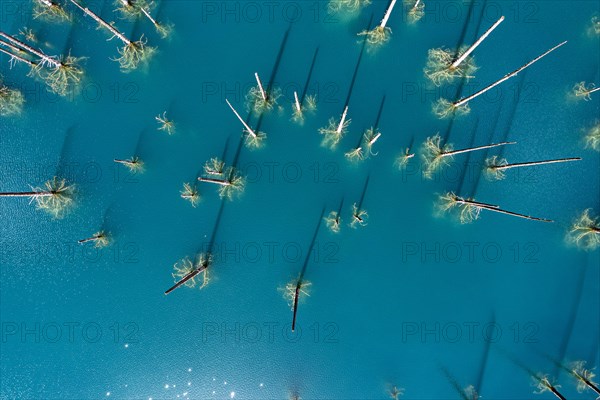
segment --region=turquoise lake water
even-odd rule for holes
[[[116,42],[70,4],[73,24],[54,24],[31,18],[31,1],[4,1],[0,5],[0,30],[16,35],[22,27],[32,28],[46,53],[84,57],[85,76],[78,89],[64,99],[52,94],[20,64],[11,68],[5,55],[0,56],[4,84],[21,89],[27,100],[20,116],[0,118],[0,192],[27,191],[57,175],[76,185],[76,204],[63,219],[55,220],[23,198],[1,198],[0,306],[2,329],[0,399],[285,399],[296,393],[303,399],[386,399],[392,385],[405,389],[404,399],[462,399],[459,389],[472,384],[484,399],[552,399],[552,393],[534,394],[530,372],[550,374],[568,399],[593,399],[591,392],[577,393],[573,378],[555,364],[585,359],[589,368],[599,365],[600,253],[581,251],[565,243],[565,233],[575,217],[586,208],[600,213],[600,156],[583,145],[583,137],[600,116],[600,93],[592,94],[590,101],[576,101],[568,96],[575,82],[600,82],[600,36],[588,34],[593,15],[600,15],[598,1],[425,1],[425,18],[411,26],[399,1],[388,22],[393,36],[379,51],[364,51],[356,33],[380,21],[389,3],[377,0],[354,16],[328,15],[326,1],[160,1],[153,12],[158,20],[174,24],[171,37],[162,40],[145,18],[132,23],[116,16],[113,2],[94,1],[85,4],[132,38],[143,36],[159,49],[146,68],[125,74],[118,70]],[[490,183],[481,174],[484,152],[458,156],[430,181],[421,175],[419,146],[437,131],[458,149],[507,140],[519,143],[486,154],[501,154],[511,162],[582,156],[579,162],[510,170],[505,180]],[[456,83],[436,88],[422,75],[428,49],[473,43],[502,14],[506,19],[473,54],[480,69],[462,88]],[[283,91],[277,108],[261,116],[259,129],[269,135],[262,149],[239,148],[242,127],[224,101],[227,97],[245,118],[244,95],[255,83],[254,72]],[[213,184],[197,183],[203,200],[195,208],[178,196],[184,182],[193,182],[211,157],[223,157],[246,177],[245,192],[235,200],[222,202]],[[480,219],[468,225],[435,214],[434,200],[447,190],[516,212],[555,220],[548,224],[482,211]],[[430,105],[441,96],[452,99],[475,92],[566,39],[568,43],[522,73],[471,102],[469,115],[443,120],[434,117]],[[164,293],[173,283],[173,264],[207,249],[212,244],[211,283],[203,289],[182,287],[165,297]],[[296,332],[291,333],[292,312],[278,289],[297,277],[305,264],[310,293],[299,306]],[[348,98],[351,125],[335,152],[320,146],[318,129],[341,114]],[[382,136],[373,148],[377,155],[354,165],[343,156],[377,120]],[[290,121],[294,91],[304,92],[318,98],[318,109],[300,126]],[[112,235],[112,246],[99,250],[76,242],[103,228]],[[132,175],[112,160],[139,155],[147,166],[143,174]],[[342,230],[331,234],[319,217],[339,208],[342,201]],[[368,211],[368,225],[354,229],[348,227],[353,202]],[[404,171],[395,168],[394,159],[412,143],[417,155]],[[158,130],[154,117],[164,111],[177,124],[174,136]],[[253,128],[260,121],[254,113],[249,120]]]

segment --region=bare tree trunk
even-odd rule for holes
[[[230,184],[230,182],[223,180],[218,179],[210,178],[199,177],[198,180],[202,182],[213,183],[223,186],[229,186]]]
[[[142,12],[155,26],[158,25],[157,21],[149,14],[150,13],[143,8],[141,6],[140,9]]]
[[[257,136],[253,129],[243,120],[239,114],[227,99],[226,98],[226,102],[231,109],[240,121],[244,126],[248,132],[248,133],[254,137],[256,137]]]
[[[87,8],[85,8],[78,3],[74,0],[68,0],[72,3],[93,19],[102,26],[111,32],[114,36],[118,38],[126,45],[131,45],[132,43],[131,41],[118,31],[110,24],[105,21],[96,14],[91,11]]]
[[[550,385],[549,389],[558,399],[562,400],[566,400],[566,398],[560,393],[558,391],[555,387],[551,386]]]
[[[481,146],[463,149],[446,152],[441,154],[440,157],[452,156],[458,154],[474,151],[492,148],[500,146],[502,146],[510,144],[514,144],[517,142],[500,142],[500,143]]]
[[[570,371],[574,376],[577,379],[581,381],[593,391],[598,394],[600,395],[600,388],[599,388],[593,383],[589,380],[573,369],[572,371]]]
[[[568,158],[551,160],[547,160],[532,162],[515,163],[511,164],[495,166],[489,167],[495,170],[501,170],[514,168],[531,166],[558,163],[568,162],[582,160],[578,157],[573,158]]]
[[[386,25],[388,21],[392,11],[395,5],[397,0],[392,0],[380,24],[380,28],[385,28]]]
[[[499,206],[486,203],[483,203],[472,200],[468,200],[460,198],[455,199],[455,201],[460,204],[471,205],[478,207],[486,207],[499,208]]]
[[[503,214],[509,215],[525,219],[538,221],[543,222],[554,222],[554,221],[546,219],[534,217],[509,211],[505,210],[496,207],[492,207],[480,205],[477,207],[484,209],[496,212]]]
[[[297,312],[299,296],[301,285],[301,281],[298,281],[295,291],[293,306],[293,313],[292,328],[291,328],[293,333],[295,329],[295,328]]]
[[[25,63],[31,66],[31,67],[35,67],[37,64],[34,62],[26,59],[1,48],[0,47],[0,52],[1,52],[11,57],[12,58],[24,63]],[[0,41],[0,44],[5,44],[4,42]]]
[[[184,284],[188,281],[196,276],[208,267],[204,266],[200,268],[193,271],[186,275],[174,285],[166,291],[165,290],[164,294],[167,295],[171,292]]]
[[[380,138],[381,134],[382,133],[377,133],[368,143],[369,146],[371,146]]]
[[[8,192],[0,193],[0,197],[49,197],[55,195],[55,193],[51,192],[46,191],[42,192]]]
[[[267,96],[257,72],[255,72],[255,76],[260,92],[262,97],[264,101],[267,101]]]
[[[41,58],[45,62],[47,62],[53,66],[53,67],[58,68],[62,66],[62,63],[54,59],[26,44],[1,31],[0,30],[0,35],[8,40],[12,43],[20,47]]]
[[[295,105],[298,112],[301,112],[301,107],[298,96],[296,91],[294,91]]]
[[[336,129],[337,134],[341,134],[344,124],[347,114],[348,110],[348,106],[346,106],[344,110],[338,126],[337,131]]]
[[[88,242],[92,242],[97,240],[101,238],[98,236],[92,236],[92,237],[84,239],[78,240],[79,245],[80,244],[83,244]]]
[[[481,90],[470,96],[464,98],[454,103],[455,108],[456,107],[460,106],[481,95],[490,90],[496,86],[509,79],[515,76],[520,72],[533,64],[563,45],[568,42],[565,41],[552,48],[536,58],[524,65],[518,69],[504,76],[504,77],[485,88]]]
[[[451,69],[457,68],[468,56],[471,53],[486,39],[497,26],[504,21],[504,16],[501,16],[492,26],[471,46],[451,65]]]

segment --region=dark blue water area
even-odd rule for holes
[[[379,22],[388,4],[377,0],[354,16],[330,16],[325,2],[256,2],[162,1],[155,8],[156,19],[174,24],[171,36],[162,40],[144,18],[134,23],[118,18],[111,2],[85,3],[131,38],[145,37],[158,51],[144,69],[122,74],[116,61],[118,43],[72,6],[73,24],[53,24],[31,18],[31,2],[2,3],[1,30],[14,35],[25,26],[36,31],[39,46],[51,55],[68,53],[84,58],[85,75],[77,90],[63,98],[53,95],[20,64],[10,69],[7,56],[0,56],[4,84],[21,89],[27,99],[21,116],[0,119],[1,191],[25,191],[59,175],[76,186],[75,205],[63,219],[55,220],[23,198],[1,199],[1,398],[85,399],[100,398],[162,399],[285,398],[296,392],[303,399],[383,399],[392,385],[405,388],[405,399],[461,399],[455,387],[474,385],[485,399],[552,399],[552,393],[533,394],[531,373],[549,373],[569,400],[593,398],[590,392],[577,393],[573,378],[555,364],[585,359],[590,369],[598,364],[600,285],[598,250],[587,252],[566,244],[565,234],[575,217],[586,208],[599,215],[599,153],[584,147],[583,136],[599,119],[600,95],[584,102],[569,95],[575,82],[599,82],[599,38],[587,32],[600,5],[593,1],[486,1],[427,1],[425,18],[411,26],[399,1],[390,19],[392,39],[376,52],[365,48],[356,33]],[[465,83],[434,87],[423,75],[428,49],[473,43],[502,14],[506,19],[473,54],[480,69]],[[202,198],[196,209],[178,196],[184,182],[194,182],[209,158],[221,157],[247,177],[244,193],[232,201],[221,201],[214,185],[197,183]],[[249,124],[268,134],[264,148],[252,150],[241,144],[242,126],[224,102],[228,99],[246,119],[245,93],[255,85],[254,72],[270,87],[282,89],[277,107],[261,116],[249,115]],[[516,212],[554,220],[554,224],[535,222],[482,210],[479,220],[466,225],[436,212],[434,201],[447,190]],[[437,132],[457,149],[510,140],[517,144],[458,156],[429,180],[422,176],[420,144]],[[470,103],[471,113],[451,120],[435,118],[430,107],[440,96],[452,100],[478,91],[566,39],[568,43],[523,72]],[[212,243],[211,283],[204,289],[182,287],[165,297],[164,291],[173,284],[173,263],[207,250]],[[504,181],[487,181],[481,173],[484,160],[499,154],[511,163],[580,156],[578,162],[509,170]],[[280,289],[298,277],[304,266],[310,294],[299,305],[296,332],[290,332],[292,313]],[[351,124],[335,152],[321,146],[318,129],[340,116],[347,102]],[[358,164],[350,163],[343,154],[357,145],[363,132],[377,122],[379,112],[377,154]],[[302,92],[318,98],[318,109],[301,126],[290,121],[294,91]],[[76,243],[101,229],[111,232],[112,246],[99,250]],[[339,208],[342,201],[342,232],[331,234],[320,217]],[[145,172],[133,175],[112,159],[137,156],[144,160]],[[354,202],[368,211],[368,225],[354,229],[348,227]],[[177,124],[174,136],[157,130],[155,116],[164,112]],[[394,166],[394,159],[410,145],[417,154],[403,171]]]

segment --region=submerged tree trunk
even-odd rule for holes
[[[0,193],[0,197],[49,197],[54,195],[57,193],[51,192],[46,191],[44,192],[6,192]]]
[[[91,237],[79,240],[78,241],[79,244],[83,244],[89,242],[93,242],[99,240],[104,237],[102,235],[98,235],[97,237],[96,235]]]
[[[292,328],[291,328],[293,333],[295,329],[295,328],[297,312],[299,296],[301,286],[301,282],[299,280],[296,286],[293,304],[293,311]]]
[[[453,63],[450,68],[455,69],[485,40],[497,26],[504,21],[504,16],[501,16],[499,20],[495,23],[471,46]]]
[[[562,400],[566,400],[566,398],[559,392],[558,391],[554,386],[550,386],[549,389],[558,399]]]
[[[379,28],[385,28],[386,25],[390,17],[392,11],[395,5],[397,0],[392,0],[379,26],[381,27]]]
[[[371,146],[380,138],[381,134],[382,133],[377,133],[370,141],[369,139],[368,146]]]
[[[552,220],[541,218],[534,217],[509,211],[501,209],[497,207],[491,206],[485,206],[481,204],[477,206],[477,207],[491,211],[493,211],[499,213],[513,216],[525,219],[538,221],[542,222],[546,222],[550,223],[555,221]]]
[[[243,119],[227,99],[226,98],[226,102],[236,116],[244,126],[249,134],[253,136],[253,137],[257,137],[256,133],[254,131]]]
[[[231,183],[229,181],[225,180],[210,178],[199,177],[198,180],[202,182],[213,183],[223,186],[229,186]]]
[[[343,129],[345,120],[347,115],[348,110],[348,106],[346,106],[344,110],[338,126],[337,131],[336,129],[337,134],[341,134],[341,133]]]
[[[148,11],[141,7],[140,8],[141,12],[150,20],[152,24],[156,26],[159,25],[155,19],[150,15]]]
[[[473,200],[469,200],[458,197],[454,199],[456,200],[455,201],[460,204],[470,205],[478,207],[486,207],[499,208],[499,206],[486,203],[476,202],[478,201]]]
[[[294,91],[295,105],[298,112],[301,112],[301,105],[296,91]]]
[[[117,163],[128,165],[134,165],[137,163],[130,160],[116,159],[112,160]]]
[[[28,66],[35,67],[37,64],[35,62],[28,60],[20,56],[14,54],[2,48],[0,48],[0,52],[1,52],[16,60],[24,63],[30,65]],[[7,44],[7,43],[0,41],[0,44]]]
[[[468,152],[486,149],[502,146],[510,144],[514,144],[517,142],[500,142],[500,143],[481,146],[463,149],[459,150],[455,150],[447,152],[440,154],[440,157],[452,156],[455,155]]]
[[[118,38],[126,45],[132,45],[133,43],[126,37],[110,24],[105,21],[96,14],[91,11],[86,7],[81,6],[79,3],[74,0],[68,0],[81,10],[87,15],[93,19],[103,27],[111,32],[114,36]]]
[[[0,45],[1,45],[5,46],[14,51],[20,53],[25,53],[25,50],[14,45],[14,44],[0,40]]]
[[[262,97],[264,101],[267,101],[267,95],[264,89],[261,81],[257,72],[255,72],[255,76],[260,92]]]
[[[492,166],[489,167],[495,170],[501,170],[515,168],[531,166],[542,165],[546,164],[559,163],[575,161],[582,160],[578,156],[573,158],[568,158],[551,160],[547,160],[532,162],[528,162],[508,164],[504,165]]]
[[[591,381],[580,374],[574,371],[572,371],[576,379],[580,380],[589,388],[597,394],[600,395],[600,388],[599,388],[592,382]],[[596,232],[600,231],[596,227]]]
[[[194,277],[206,269],[207,267],[203,266],[191,272],[185,276],[171,287],[164,292],[165,295],[167,295],[174,290],[181,286]]]
[[[505,210],[499,208],[499,206],[478,202],[477,201],[464,199],[457,196],[453,199],[457,203],[475,207],[481,209],[483,209],[500,213],[526,219],[544,222],[554,222],[551,220],[534,217]]]
[[[8,40],[12,43],[22,48],[39,57],[44,61],[52,65],[53,67],[58,68],[62,66],[62,63],[54,59],[26,44],[1,31],[0,32],[0,36],[1,36]]]
[[[464,98],[452,104],[456,107],[458,107],[481,95],[507,80],[515,76],[520,72],[533,64],[563,45],[568,41],[564,41],[534,59],[516,70],[504,76],[504,77],[485,88],[481,90],[470,96]]]

